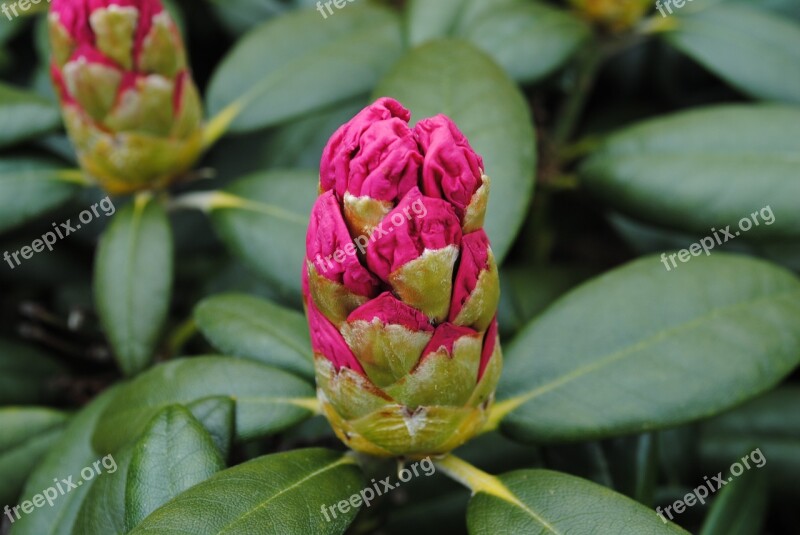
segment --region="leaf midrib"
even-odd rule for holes
[[[686,330],[691,330],[709,320],[735,310],[757,305],[762,302],[773,301],[795,294],[800,298],[800,290],[795,289],[779,294],[775,294],[754,300],[745,301],[731,306],[717,308],[708,313],[698,317],[693,320],[660,331],[630,346],[618,350],[608,355],[596,359],[536,388],[527,394],[515,396],[500,402],[513,404],[513,410],[572,381],[580,378],[596,370],[617,362],[639,352],[643,349],[660,341],[673,334]]]

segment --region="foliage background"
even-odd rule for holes
[[[102,455],[136,441],[157,409],[168,434],[207,453],[185,466],[206,468],[198,483],[219,469],[208,438],[231,466],[259,457],[252,469],[267,481],[276,468],[268,455],[311,446],[342,450],[325,421],[300,410],[278,416],[230,397],[284,387],[290,395],[310,396],[307,336],[300,312],[298,268],[321,148],[334,129],[377,95],[397,96],[419,118],[441,112],[450,113],[485,159],[494,184],[487,226],[502,267],[503,298],[499,315],[507,361],[498,399],[511,401],[541,389],[551,394],[527,398],[494,430],[464,447],[459,455],[490,473],[544,467],[595,481],[650,508],[667,505],[757,446],[768,459],[765,469],[748,472],[706,506],[694,506],[676,520],[686,530],[698,533],[800,534],[797,504],[800,475],[800,308],[800,16],[794,0],[696,0],[665,19],[652,10],[631,26],[615,16],[600,24],[597,12],[621,6],[636,12],[636,2],[555,2],[520,0],[425,0],[389,3],[383,10],[358,0],[324,20],[308,0],[185,0],[171,5],[186,35],[193,70],[211,117],[233,103],[247,103],[224,137],[198,164],[197,181],[176,186],[152,203],[137,251],[96,248],[108,222],[101,219],[14,270],[0,267],[0,502],[11,504]],[[44,13],[0,23],[0,251],[18,249],[105,195],[61,180],[54,171],[77,166],[63,131],[49,81]],[[497,504],[469,502],[469,492],[439,475],[414,481],[362,512],[349,529],[354,533],[470,533],[479,533]],[[118,493],[111,478],[57,508],[38,510],[10,533],[107,533],[134,527],[124,497],[101,503],[97,496]],[[525,497],[570,533],[610,533],[622,509],[583,510],[597,488],[550,505],[542,497],[547,489],[571,490],[568,481],[531,481]],[[776,222],[667,272],[658,258],[661,252],[681,249],[769,204]],[[122,393],[108,387],[165,360],[181,368],[186,385],[162,377]],[[347,472],[319,485],[322,501],[360,488],[359,477]],[[661,533],[661,522],[650,523],[630,513],[631,533]],[[175,459],[154,457],[151,472],[177,478],[185,472],[165,470]],[[315,520],[309,532],[341,532],[347,526]],[[124,235],[128,200],[119,198],[115,220]],[[393,471],[387,463],[369,462],[368,478]],[[181,360],[178,356],[223,354],[227,360]],[[128,332],[113,317],[141,320]],[[587,512],[578,529],[569,523],[578,510]],[[623,347],[631,358],[607,360]],[[327,463],[318,452],[302,462]],[[75,413],[102,392],[109,392],[80,413]],[[158,434],[156,426],[144,433],[145,443]],[[152,341],[134,350],[130,340]]]

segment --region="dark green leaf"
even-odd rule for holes
[[[244,111],[238,115],[231,129],[240,132],[266,127],[369,91],[403,51],[399,17],[389,10],[364,3],[359,5],[350,5],[325,19],[314,9],[296,11],[267,22],[250,33],[238,43],[216,72],[209,88],[208,98],[210,113],[215,115],[235,101]]]
[[[305,318],[301,313],[284,308],[265,300],[238,294],[228,294],[213,297],[201,302],[195,309],[194,316],[199,328],[214,346],[224,354],[247,358],[280,368],[313,380],[314,370],[307,324]]]
[[[800,103],[800,26],[779,16],[754,7],[732,4],[716,5],[706,10],[680,12],[674,19],[677,23],[675,29],[666,34],[667,41],[739,90],[756,98],[794,103]]]
[[[0,148],[50,132],[58,128],[61,122],[59,109],[47,100],[35,94],[23,91],[0,83],[0,114],[3,118],[2,128],[0,128]],[[2,20],[3,25],[8,21]]]
[[[29,500],[35,495],[54,485],[53,479],[65,479],[71,476],[78,479],[81,470],[104,456],[96,453],[91,447],[91,436],[101,413],[116,393],[117,389],[113,388],[106,391],[88,405],[71,420],[61,436],[28,479],[22,497]],[[14,523],[11,535],[72,535],[75,521],[84,499],[96,480],[94,479],[59,497],[52,506],[37,510],[35,514],[28,515]]]
[[[98,311],[121,369],[128,375],[133,375],[145,369],[152,359],[169,308],[173,275],[173,240],[170,226],[165,212],[160,203],[139,196],[134,202],[119,211],[103,237],[99,246],[96,259],[94,288]]]
[[[525,82],[537,81],[550,74],[571,58],[578,48],[590,35],[590,28],[575,16],[561,9],[556,9],[545,4],[523,0],[516,0],[497,7],[486,6],[486,9],[459,30],[457,35],[467,39],[491,56],[515,80]]]
[[[256,272],[278,285],[280,289],[299,300],[301,292],[301,270],[305,253],[305,239],[310,213],[318,192],[318,171],[285,171],[261,173],[238,181],[227,189],[227,194],[234,197],[223,197],[210,211],[215,228],[225,243]]]
[[[770,485],[782,495],[787,494],[798,497],[797,482],[800,478],[800,400],[800,388],[794,386],[777,390],[707,422],[701,427],[699,453],[702,469],[707,473],[729,469],[730,464],[756,448],[760,449],[767,461],[763,469],[768,472]]]
[[[719,494],[714,500],[699,535],[761,535],[767,503],[767,487],[765,473],[756,469],[747,470],[722,489]]]
[[[27,407],[5,407],[0,409],[0,460],[0,503],[5,504],[15,501],[29,474],[40,460],[59,438],[63,431],[63,427],[67,420],[66,414],[50,409]]]
[[[148,517],[132,534],[156,533],[160,535],[180,535],[184,534],[205,535],[228,533],[278,533],[286,535],[342,534],[353,519],[359,509],[351,508],[345,515],[336,510],[336,518],[329,513],[330,522],[326,521],[322,511],[326,506],[333,506],[359,493],[365,482],[360,470],[351,457],[323,449],[306,449],[261,457],[217,474],[207,481],[192,488]]]
[[[499,533],[530,534],[549,534],[590,533],[598,535],[634,535],[687,534],[684,530],[673,524],[664,524],[652,510],[630,499],[607,488],[571,475],[545,470],[521,470],[502,475],[498,479],[511,495],[479,491],[471,500],[468,508],[467,521],[470,535],[493,535]]]
[[[13,342],[0,339],[0,405],[13,404],[42,403],[52,398],[52,382],[60,375],[64,373],[63,368],[49,357],[33,348]]]
[[[216,396],[198,400],[186,405],[193,415],[203,426],[211,437],[223,460],[228,459],[232,440],[235,432],[235,418],[236,404],[234,398],[222,396]]]
[[[144,373],[123,387],[103,414],[93,439],[97,451],[115,452],[139,436],[151,418],[160,410],[175,403],[188,404],[201,399],[216,396],[233,397],[236,401],[236,434],[238,439],[243,440],[278,432],[310,416],[310,402],[315,391],[307,382],[281,370],[246,360],[227,357],[198,357],[172,361],[158,366]]]
[[[226,466],[212,439],[200,423],[183,407],[176,405],[164,409],[155,416],[134,448],[126,485],[125,524],[129,531],[156,509],[189,488],[204,481]]]
[[[492,248],[499,261],[506,255],[526,214],[532,195],[535,164],[535,137],[530,118],[530,112],[519,89],[489,57],[465,42],[449,40],[431,42],[415,49],[406,55],[380,83],[373,96],[394,96],[412,111],[415,121],[442,113],[453,119],[468,138],[475,150],[483,156],[487,174],[491,177],[491,193],[486,219],[486,230],[492,242]]]
[[[760,260],[717,253],[710,257],[698,257],[668,273],[657,256],[643,258],[586,283],[558,301],[527,328],[509,346],[499,392],[499,415],[512,410],[503,422],[504,431],[525,441],[566,441],[627,434],[672,426],[719,413],[774,386],[800,363],[800,281],[789,272]]]
[[[741,218],[751,219],[752,228],[743,235],[749,240],[800,235],[800,214],[795,201],[800,195],[800,178],[796,170],[800,164],[800,109],[774,105],[726,105],[680,113],[634,125],[612,136],[581,166],[580,175],[588,188],[610,205],[638,218],[677,229],[710,235],[712,227],[720,230],[731,224],[731,232],[737,232]],[[770,206],[774,218],[770,224],[769,213],[759,216],[758,225],[752,224],[752,214]]]
[[[0,232],[4,231],[28,221],[64,203],[77,193],[78,185],[62,179],[60,166],[49,160],[38,160],[27,158],[0,158]],[[24,261],[22,257],[18,257],[20,262]]]

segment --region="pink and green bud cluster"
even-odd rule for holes
[[[61,104],[66,126],[84,170],[111,194],[122,194],[147,189],[164,187],[191,167],[202,150],[202,107],[198,93],[188,68],[182,38],[172,19],[159,0],[53,0],[49,20],[52,59],[51,73]]]
[[[444,454],[464,443],[483,427],[503,363],[496,325],[499,286],[497,267],[483,224],[490,186],[481,159],[454,123],[444,115],[424,119],[411,129],[409,111],[394,99],[382,98],[362,111],[333,135],[323,153],[320,172],[320,195],[313,208],[307,238],[307,253],[303,270],[303,288],[316,364],[318,393],[323,409],[337,434],[350,448],[374,455],[416,457]]]

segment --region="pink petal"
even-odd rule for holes
[[[389,275],[407,263],[418,258],[427,250],[437,250],[452,245],[460,246],[462,236],[460,223],[451,205],[442,200],[423,196],[415,186],[403,199],[394,210],[387,215],[373,233],[367,248],[367,265],[381,279],[388,282]]]
[[[396,201],[417,184],[422,160],[413,131],[407,126],[411,114],[398,101],[388,98],[381,98],[360,112],[351,120],[336,131],[323,151],[320,168],[320,183],[323,191],[335,190],[340,199],[348,192],[357,197],[365,196],[384,201]]]
[[[424,313],[400,301],[390,292],[385,292],[366,303],[352,312],[347,319],[348,323],[361,320],[371,322],[376,318],[386,325],[400,325],[412,331],[434,331],[432,327]]]
[[[313,207],[306,240],[307,257],[314,265],[319,274],[335,282],[342,284],[354,293],[364,296],[372,296],[377,293],[379,282],[359,261],[356,248],[343,219],[341,209],[333,192],[329,191],[320,196]]]
[[[488,268],[488,254],[490,246],[489,240],[483,229],[464,235],[462,241],[462,251],[460,263],[453,287],[453,296],[450,309],[449,320],[454,321],[470,296],[475,289],[481,272]]]
[[[313,353],[323,356],[332,362],[336,370],[343,367],[351,369],[361,374],[366,375],[362,367],[342,336],[332,323],[314,306],[312,299],[307,299],[308,320]]]
[[[483,160],[471,147],[468,141],[452,120],[441,114],[432,118],[424,119],[417,124],[414,130],[424,156],[422,175],[422,192],[427,196],[445,199],[453,204],[459,217],[462,218],[474,194],[482,184]]]
[[[478,334],[475,330],[446,322],[437,326],[431,339],[423,351],[421,361],[428,355],[436,352],[443,348],[452,359],[453,353],[453,349],[455,342],[465,336],[477,336]]]

